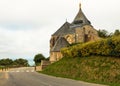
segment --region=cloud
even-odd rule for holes
[[[26,58],[33,58],[33,54],[34,55],[38,53],[42,53],[46,56],[49,56],[49,45],[50,31],[46,31],[48,30],[46,28],[42,28],[38,27],[39,28],[35,29],[34,28],[29,30],[25,30],[21,29],[22,30],[18,29],[20,30],[10,30],[2,28],[0,28],[0,48],[1,48],[0,50],[1,58],[8,56],[8,57],[17,58],[21,57]]]

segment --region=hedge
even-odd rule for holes
[[[98,41],[94,42],[90,42],[81,44],[77,44],[77,45],[70,46],[66,48],[61,49],[61,51],[64,57],[84,57],[92,55],[108,56],[119,57],[120,57],[120,36],[116,36],[118,37],[113,37],[106,39],[102,39]]]

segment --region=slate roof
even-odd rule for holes
[[[62,36],[68,34],[74,33],[74,29],[70,28],[70,26],[71,24],[67,22],[66,22],[55,32],[52,36],[58,35],[56,36]]]
[[[83,24],[81,25],[91,24],[89,20],[87,18],[82,11],[81,6],[79,10],[79,11],[75,18],[74,17],[74,22],[73,20],[72,24]]]
[[[54,52],[60,52],[60,49],[68,46],[69,44],[67,41],[64,37],[60,37],[56,42],[54,46],[51,51]]]

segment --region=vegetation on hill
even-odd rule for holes
[[[113,37],[111,36],[116,36],[120,35],[120,31],[117,29],[113,32],[115,33],[108,33],[108,31],[103,29],[104,30],[98,30],[98,33],[99,37],[104,38]]]
[[[64,47],[61,51],[64,57],[82,57],[94,55],[105,56],[109,56],[120,57],[120,35],[118,36],[114,36],[106,39],[102,39],[98,41],[94,42],[90,42],[82,44],[79,44],[65,48]]]
[[[64,58],[57,62],[52,64],[53,65],[48,66],[47,68],[43,70],[43,73],[50,75],[52,75],[60,77],[69,78],[73,79],[86,81],[89,82],[104,84],[108,84],[112,86],[120,86],[120,59],[118,58],[109,57],[93,56],[89,56],[91,57],[77,58]]]
[[[91,82],[99,83],[104,84],[108,84],[111,86],[120,86],[120,35],[116,36],[113,36],[106,39],[102,39],[96,42],[90,42],[83,44],[78,44],[64,48],[61,50],[63,54],[64,57],[59,61],[52,64],[45,69],[44,68],[43,73],[56,76],[62,77],[69,78],[86,81]]]

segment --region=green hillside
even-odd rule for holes
[[[79,44],[75,45],[62,49],[62,52],[64,56],[64,58],[59,61],[52,64],[45,69],[44,69],[42,73],[43,73],[56,76],[61,77],[69,78],[79,80],[96,83],[104,84],[108,84],[111,86],[120,86],[120,36],[116,37],[113,37],[108,39],[104,39],[96,42],[91,42],[83,44]]]
[[[120,86],[120,59],[118,58],[108,57],[104,57],[96,56],[98,57],[92,56],[91,57],[81,58],[64,58],[59,61],[55,63],[54,63],[46,68],[43,72],[43,73],[56,76],[62,77],[75,79],[80,80],[91,82],[101,83],[106,84],[110,84],[112,86]]]

